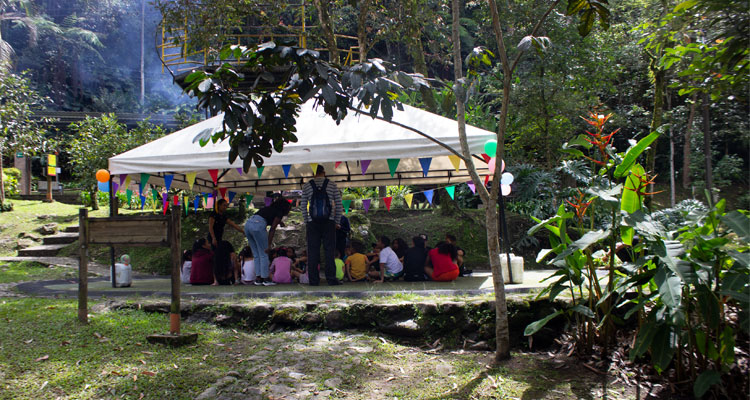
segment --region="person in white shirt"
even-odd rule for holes
[[[389,247],[391,243],[390,239],[384,235],[379,237],[377,244],[377,248],[380,249],[377,260],[373,260],[373,263],[378,262],[380,267],[379,271],[369,271],[370,278],[375,279],[372,283],[382,283],[385,279],[394,280],[398,280],[403,274],[403,266],[395,252]]]

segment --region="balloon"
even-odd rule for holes
[[[107,170],[103,169],[101,169],[96,172],[96,177],[97,181],[103,183],[108,182],[110,178],[110,174]]]
[[[511,173],[507,172],[506,172],[502,174],[501,179],[501,184],[505,185],[509,185],[513,183],[514,179],[513,175]]]
[[[494,157],[496,156],[497,148],[497,141],[495,140],[489,140],[485,143],[484,148],[485,154],[489,155],[490,157]]]
[[[109,184],[108,186],[107,182],[98,182],[98,190],[102,192],[108,193],[109,191]]]
[[[511,190],[511,189],[510,185],[507,185],[501,184],[501,192],[503,196],[507,196],[510,194]]]
[[[488,170],[490,173],[490,174],[494,173],[494,172],[496,165],[496,160],[494,157],[489,161],[488,166]]]

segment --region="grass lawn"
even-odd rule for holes
[[[32,281],[43,280],[56,280],[77,278],[78,274],[77,270],[73,268],[58,266],[48,266],[34,262],[6,262],[0,261],[0,283],[8,283]]]

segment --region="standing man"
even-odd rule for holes
[[[336,229],[341,229],[340,222],[343,211],[341,195],[335,183],[326,178],[324,166],[318,164],[315,177],[304,185],[301,205],[303,216],[306,223],[309,279],[311,287],[319,285],[320,246],[322,242],[325,252],[325,276],[329,285],[339,285],[342,283],[336,279],[336,271],[334,254],[336,243]]]

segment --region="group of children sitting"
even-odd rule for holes
[[[392,241],[386,236],[380,236],[370,252],[366,251],[363,242],[356,240],[351,240],[343,255],[336,249],[336,279],[340,281],[355,282],[367,281],[375,283],[398,280],[403,277],[404,281],[452,281],[461,275],[468,275],[472,271],[463,269],[464,251],[456,246],[456,237],[449,234],[433,248],[426,247],[426,235],[415,236],[412,240],[412,247],[408,247],[403,239],[398,238]],[[309,284],[306,250],[302,250],[299,256],[292,247],[279,247],[269,251],[270,265],[270,275],[274,284],[296,283]],[[198,239],[191,250],[187,250],[183,256],[182,281],[193,285],[208,284],[219,284],[213,268],[211,245],[206,239]],[[232,255],[233,271],[226,271],[231,275],[228,281],[235,284],[254,284],[256,277],[253,253],[248,245],[236,256]]]

